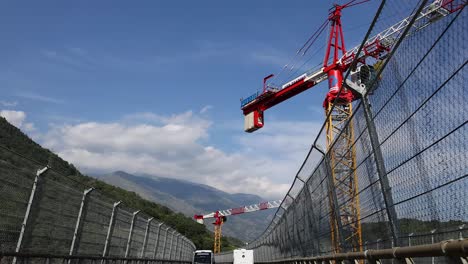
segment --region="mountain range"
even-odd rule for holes
[[[241,193],[230,194],[207,185],[176,179],[144,174],[136,175],[121,171],[117,171],[112,173],[101,175],[94,176],[108,183],[130,191],[135,192],[144,198],[166,206],[189,217],[193,217],[194,214],[205,214],[213,211],[239,207],[247,205],[259,203],[266,200],[257,195]],[[231,236],[247,242],[253,240],[262,233],[270,222],[276,210],[271,208],[270,210],[260,211],[228,217],[228,218],[222,229],[223,235]],[[209,218],[204,224],[212,231],[212,221]]]

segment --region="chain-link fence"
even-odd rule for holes
[[[136,209],[127,207],[119,201],[115,201],[95,189],[81,184],[69,177],[17,154],[6,148],[0,148],[0,253],[7,254],[11,253],[30,254],[49,254],[49,256],[68,256],[72,257],[83,256],[106,257],[120,260],[134,258],[159,259],[190,262],[195,246],[190,240],[171,228]]]
[[[378,60],[368,59],[367,63],[376,63],[377,76],[370,80],[370,87],[361,100],[353,102],[353,113],[326,152],[318,145],[326,142],[327,133],[324,124],[307,157],[296,176],[291,188],[266,231],[247,247],[255,250],[255,260],[260,262],[299,257],[321,256],[338,252],[359,251],[435,243],[449,239],[465,239],[468,235],[468,142],[466,90],[467,62],[468,55],[467,38],[468,27],[465,3],[451,13],[446,9],[434,9],[434,3],[460,3],[460,1],[383,1],[367,36],[373,36],[392,25],[388,18],[398,21],[405,17],[409,17],[403,29],[391,36],[391,48],[386,57]],[[340,194],[345,192],[349,183],[336,181],[331,175],[337,172],[346,156],[349,160],[352,155],[352,169],[344,179],[356,182],[356,191],[346,196]],[[359,245],[354,245],[342,238],[351,237],[350,232],[360,232]],[[432,258],[421,258],[418,263],[443,263],[444,259]],[[352,201],[355,207],[354,215],[343,214]],[[332,156],[344,145],[349,146],[345,154]],[[423,9],[429,13],[423,20],[412,14],[419,14]]]

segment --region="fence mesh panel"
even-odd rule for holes
[[[102,255],[104,248],[108,227],[109,229],[109,224],[112,213],[113,204],[99,193],[95,191],[88,194],[88,198],[82,220],[82,229],[79,242],[77,248],[77,253],[83,255]]]
[[[34,180],[35,173],[26,169],[16,167],[16,166],[2,160],[0,162],[0,173],[2,176],[0,187],[0,199],[2,202],[0,206],[0,251],[14,251],[19,237],[24,216],[27,206],[30,193],[30,189]]]
[[[142,246],[143,248],[143,242],[146,230],[146,226],[148,217],[143,218],[142,216],[137,216],[135,220],[135,223],[133,231],[133,235],[131,241],[130,249],[129,252],[129,256],[134,257],[139,257],[141,252],[140,253]]]
[[[37,177],[38,170],[43,169],[46,165],[20,155],[3,146],[0,149],[0,253],[56,254],[61,255],[86,256],[103,256],[123,258],[129,244],[128,257],[138,258],[142,256],[148,258],[162,258],[164,231],[158,237],[158,227],[160,223],[156,221],[151,221],[151,227],[148,231],[148,242],[146,248],[142,248],[149,216],[141,214],[136,217],[130,243],[128,243],[131,222],[133,213],[137,210],[120,205],[116,207],[113,221],[111,221],[113,208],[117,201],[114,201],[99,191],[79,183],[72,177],[66,175],[54,168],[47,170]],[[192,243],[183,248],[183,254],[175,254],[175,240],[172,253],[168,245],[165,250],[167,258],[170,253],[174,260],[189,260],[195,247]],[[104,252],[107,235],[109,231],[108,250]],[[179,234],[174,230],[169,228],[168,232]],[[22,225],[27,217],[26,224],[22,232]],[[30,198],[32,202],[27,211]],[[35,178],[38,182],[34,185]],[[155,249],[158,254],[154,255]]]
[[[386,59],[378,63],[386,64],[368,96],[371,115],[367,121],[363,103],[359,100],[353,104],[354,112],[345,128],[352,128],[354,134],[347,153],[354,151],[355,163],[353,171],[357,176],[357,192],[353,196],[358,198],[359,220],[362,232],[362,249],[380,249],[392,247],[396,242],[400,246],[428,244],[450,239],[466,238],[468,225],[468,184],[467,119],[468,107],[465,101],[468,51],[466,38],[468,30],[467,13],[463,8],[444,17],[434,13],[430,15],[431,24],[422,27],[424,20],[416,20],[409,30],[409,35],[395,34],[390,41],[396,46]],[[331,165],[330,154],[334,149],[340,147],[345,139],[343,134],[336,137],[330,149],[323,153],[319,145],[314,145],[297,175],[290,190],[272,222],[261,237],[249,244],[249,248],[255,249],[255,259],[261,261],[298,257],[317,256],[333,253],[331,222],[334,217],[332,207],[334,191],[336,191],[336,202],[341,209],[350,201],[338,191],[346,184],[338,182],[333,185],[337,189],[330,188],[330,166],[339,166],[340,159]],[[382,12],[377,15],[376,22],[370,30],[370,38],[425,5],[424,1],[388,1],[382,3]],[[390,189],[385,193],[378,170],[378,162],[383,164]],[[417,263],[444,263],[444,258],[420,258]],[[375,139],[383,157],[382,161],[378,160],[371,139]],[[316,143],[323,144],[327,132],[323,129],[316,138]],[[393,204],[385,205],[386,193],[392,197]],[[372,135],[367,122],[373,123],[377,131]],[[392,238],[392,230],[398,231],[397,242]],[[338,228],[344,233],[352,222]],[[341,252],[351,251],[350,247],[343,246]],[[396,227],[391,228],[389,214]],[[393,209],[396,213],[396,218],[390,215]],[[394,20],[387,19],[391,13]],[[376,60],[372,59],[368,63],[374,64]]]
[[[150,228],[147,240],[146,250],[143,257],[151,258],[154,256],[156,256],[155,253],[157,250],[157,246],[159,246],[159,236],[161,231],[159,227],[160,223],[156,221],[152,221],[150,224]]]
[[[29,222],[26,227],[25,238],[23,246],[24,252],[46,252],[58,254],[67,254],[70,248],[73,236],[82,196],[82,190],[75,188],[78,186],[72,186],[66,185],[55,180],[62,176],[53,171],[48,171],[41,175],[30,216]]]

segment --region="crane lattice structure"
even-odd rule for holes
[[[222,225],[226,222],[228,216],[236,215],[264,210],[275,208],[278,208],[281,204],[282,200],[277,200],[273,201],[263,202],[256,204],[234,208],[216,211],[203,215],[195,215],[194,218],[198,223],[203,224],[205,219],[215,218],[215,221],[213,222],[214,226],[214,246],[213,253],[219,253],[221,248]]]
[[[436,0],[424,7],[421,11],[406,18],[367,40],[362,47],[358,46],[346,51],[341,16],[343,9],[363,3],[370,0],[358,1],[354,0],[342,5],[335,4],[331,10],[326,21],[310,38],[315,41],[323,30],[329,25],[329,33],[324,60],[321,69],[309,71],[278,87],[267,84],[267,80],[274,76],[273,73],[263,79],[263,91],[241,100],[241,108],[245,117],[244,128],[245,132],[254,132],[264,126],[264,111],[328,79],[329,90],[323,104],[326,116],[327,144],[332,180],[332,185],[329,202],[331,210],[330,220],[332,248],[334,252],[341,252],[345,246],[353,251],[362,251],[362,236],[356,168],[356,162],[353,125],[350,119],[353,113],[352,102],[360,98],[362,91],[355,91],[342,84],[344,74],[355,60],[366,67],[357,67],[354,72],[358,82],[363,83],[370,80],[375,71],[374,67],[366,65],[366,58],[372,58],[382,61],[392,49],[399,35],[403,33],[414,18],[412,30],[406,31],[410,34],[425,27],[441,18],[461,9],[467,3],[462,0]],[[337,201],[342,201],[343,205],[338,205]]]

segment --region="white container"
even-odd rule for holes
[[[233,251],[233,264],[253,264],[254,262],[253,250],[241,249],[236,249],[234,250]]]

